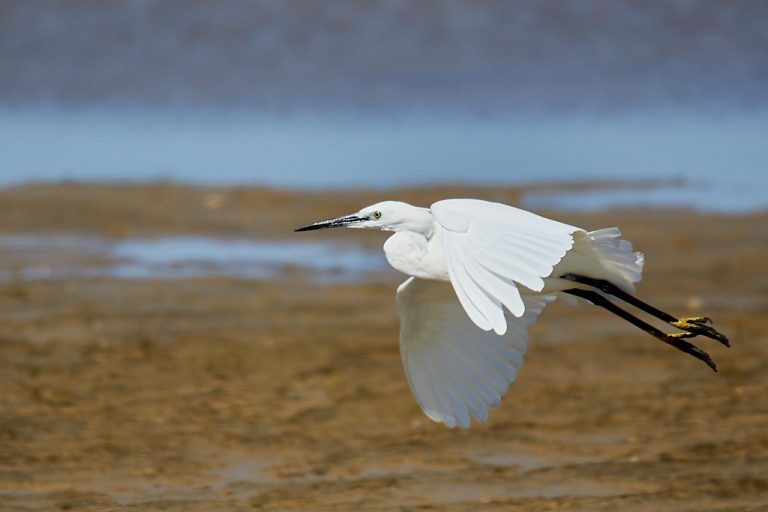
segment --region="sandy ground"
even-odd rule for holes
[[[450,430],[429,421],[418,408],[407,386],[398,355],[394,289],[403,278],[395,273],[371,282],[318,284],[297,275],[269,281],[222,278],[122,280],[108,279],[0,282],[0,510],[334,510],[528,511],[532,510],[743,511],[768,509],[768,213],[732,216],[676,211],[622,211],[551,216],[590,228],[618,225],[647,255],[647,273],[638,295],[679,315],[706,313],[733,340],[730,350],[708,340],[696,341],[718,361],[719,374],[594,307],[553,304],[532,329],[526,366],[488,422],[466,431]],[[519,190],[446,187],[407,190],[307,193],[262,189],[201,189],[170,184],[109,186],[62,184],[19,187],[0,191],[0,230],[7,232],[81,232],[112,236],[181,233],[293,237],[290,228],[317,218],[347,212],[388,195],[423,203],[440,197],[471,196],[516,201]],[[303,237],[342,237],[361,233],[302,233]],[[362,236],[366,244],[381,244],[384,234]]]

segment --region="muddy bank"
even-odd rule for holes
[[[647,300],[680,315],[706,313],[732,338],[732,349],[701,341],[719,365],[719,374],[593,307],[552,304],[533,328],[526,366],[488,422],[465,431],[447,429],[424,418],[411,395],[399,361],[394,289],[403,278],[392,271],[367,281],[315,283],[300,272],[269,280],[210,277],[122,280],[107,277],[0,282],[0,461],[0,507],[4,510],[593,510],[758,511],[768,503],[768,275],[762,269],[768,258],[768,213],[728,216],[681,211],[620,211],[550,216],[590,228],[618,225],[647,257],[647,273],[638,293]],[[291,228],[317,218],[348,212],[386,196],[421,203],[452,196],[473,196],[516,202],[519,189],[420,188],[383,193],[372,191],[307,193],[256,188],[207,189],[169,184],[135,185],[58,184],[17,187],[0,191],[0,232],[78,232],[114,237],[195,233],[289,239]],[[385,235],[370,234],[363,244],[380,245]],[[309,237],[361,235],[342,231]],[[0,251],[0,268],[12,257]]]

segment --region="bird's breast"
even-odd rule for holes
[[[420,278],[438,280],[449,280],[448,272],[443,255],[441,232],[437,229],[429,238],[417,233],[406,231],[396,233],[387,239],[383,247],[387,260],[392,267],[404,274]]]

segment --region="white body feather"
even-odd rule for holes
[[[527,343],[527,327],[534,322],[546,304],[554,300],[559,292],[580,286],[560,276],[570,273],[606,280],[630,292],[642,276],[643,256],[633,251],[630,243],[621,239],[617,227],[590,232],[502,204],[470,199],[451,199],[434,203],[430,209],[414,207],[405,203],[389,201],[367,207],[353,215],[319,222],[301,229],[340,226],[381,229],[396,232],[384,244],[385,257],[394,268],[410,276],[397,291],[398,311],[401,321],[400,349],[409,383],[418,403],[427,416],[448,426],[469,427],[471,417],[484,422],[490,409],[498,403],[522,365]]]
[[[435,203],[429,211],[396,202],[398,209],[413,207],[419,223],[411,225],[400,222],[384,245],[387,260],[396,269],[412,277],[401,285],[397,294],[401,328],[400,343],[403,362],[410,386],[420,406],[427,416],[448,426],[469,427],[471,417],[484,422],[490,409],[497,405],[522,365],[527,343],[527,327],[535,321],[545,305],[555,299],[557,292],[580,286],[559,276],[570,273],[607,280],[630,292],[642,276],[643,256],[633,251],[630,243],[621,239],[617,227],[590,232],[505,205],[470,199],[453,199]],[[387,216],[386,202],[369,208],[383,211],[382,220]]]
[[[521,295],[553,293],[576,287],[575,283],[559,278],[567,272],[610,281],[629,292],[642,275],[643,258],[641,254],[633,252],[631,243],[619,239],[620,231],[616,228],[603,229],[589,233],[582,229],[555,221],[506,205],[471,199],[453,199],[435,203],[430,210],[434,222],[421,232],[410,230],[398,231],[384,243],[384,250],[388,261],[396,269],[408,275],[425,279],[447,280],[452,283],[457,296],[469,316],[478,327],[504,335],[507,326],[503,311],[507,309],[516,317],[522,316],[525,309]]]

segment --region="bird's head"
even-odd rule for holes
[[[364,208],[353,214],[316,222],[296,229],[294,231],[305,231],[339,227],[379,229],[385,231],[398,231],[409,230],[421,232],[431,230],[432,220],[429,210],[413,206],[404,202],[392,201],[384,201]]]

